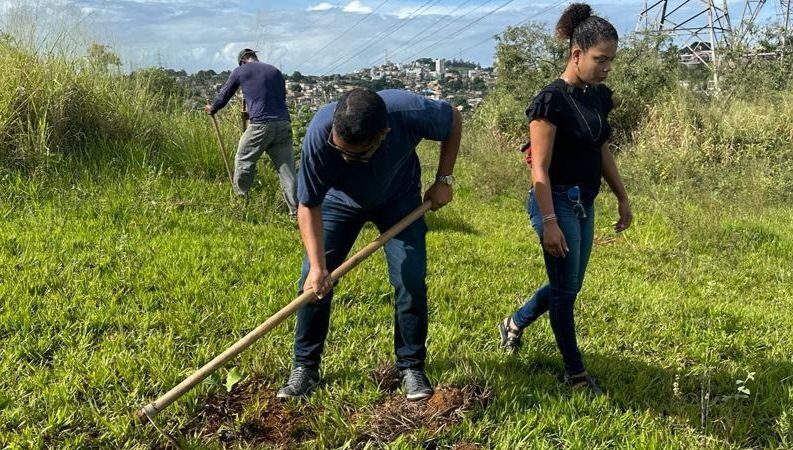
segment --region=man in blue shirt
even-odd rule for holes
[[[277,394],[280,399],[307,395],[318,385],[320,360],[328,330],[333,289],[329,274],[343,262],[364,224],[371,220],[382,233],[422,203],[420,171],[421,167],[415,148],[422,139],[441,141],[440,159],[435,182],[422,197],[432,202],[432,209],[437,210],[452,200],[452,173],[459,149],[462,127],[461,114],[445,102],[434,101],[405,91],[389,90],[377,93],[363,89],[352,89],[339,100],[320,109],[312,120],[303,143],[298,185],[298,222],[306,252],[299,289],[313,289],[319,299],[298,311],[292,372],[287,383]],[[398,368],[408,400],[424,400],[433,394],[433,388],[423,371],[426,357],[427,310],[425,221],[421,218],[384,245],[390,281],[395,289],[395,317],[394,342]]]
[[[237,195],[246,196],[255,178],[257,162],[264,152],[268,153],[278,173],[285,200],[291,217],[296,214],[297,209],[294,156],[292,146],[292,135],[289,112],[286,103],[286,94],[285,81],[280,71],[271,65],[259,62],[255,50],[245,49],[240,52],[238,57],[239,67],[234,70],[218,94],[213,104],[207,107],[208,114],[214,114],[226,105],[240,87],[246,102],[250,123],[240,139],[235,159],[234,188]]]

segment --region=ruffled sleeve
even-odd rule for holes
[[[562,124],[562,109],[560,102],[565,100],[559,97],[563,94],[555,90],[546,89],[542,91],[535,97],[526,110],[526,114],[530,122],[536,119],[545,119],[549,121],[553,124],[558,127]]]

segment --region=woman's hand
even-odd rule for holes
[[[553,256],[559,258],[564,258],[569,251],[569,248],[567,244],[563,233],[555,220],[545,223],[543,227],[543,246],[546,251]]]
[[[622,232],[630,227],[633,220],[633,215],[630,203],[627,199],[619,200],[618,206],[619,220],[614,226],[616,232]]]

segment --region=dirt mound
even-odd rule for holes
[[[260,380],[250,380],[238,384],[229,392],[220,392],[213,394],[207,398],[201,410],[192,421],[181,430],[184,436],[200,436],[210,439],[216,439],[225,446],[240,442],[251,444],[266,444],[280,448],[293,448],[297,443],[312,438],[312,433],[303,414],[289,409],[287,403],[275,398],[275,389]],[[240,416],[245,418],[240,422]]]
[[[371,375],[379,390],[385,392],[392,392],[398,389],[400,385],[400,381],[398,377],[399,376],[397,368],[392,363],[385,363],[380,365],[371,372]]]
[[[449,427],[461,422],[464,417],[486,407],[493,395],[493,390],[473,384],[460,388],[438,386],[433,397],[423,402],[410,402],[401,394],[392,394],[379,404],[363,412],[363,419],[366,423],[358,440],[356,448],[364,448],[368,442],[388,443],[401,436],[423,428],[434,434],[438,433]],[[470,444],[460,444],[469,446],[455,447],[464,450],[479,448]],[[392,386],[388,379],[384,379],[378,385]]]
[[[457,443],[453,445],[440,444],[434,441],[430,441],[428,442],[424,442],[421,446],[422,450],[482,450],[484,448],[476,444],[468,443]]]
[[[199,438],[219,442],[225,447],[237,444],[260,445],[284,449],[293,448],[315,436],[310,427],[308,418],[317,413],[307,406],[298,407],[288,402],[282,402],[275,397],[275,389],[263,380],[251,379],[236,385],[230,392],[220,391],[209,396],[193,419],[179,431],[185,437]],[[351,419],[359,421],[362,431],[355,448],[363,448],[370,442],[387,443],[402,435],[409,434],[419,429],[425,429],[434,434],[458,423],[465,417],[485,408],[493,396],[492,389],[473,384],[460,388],[438,386],[433,397],[423,402],[410,402],[400,393],[395,392],[399,385],[397,370],[391,365],[382,365],[373,371],[372,375],[380,390],[386,394],[381,402],[352,415]],[[455,450],[476,450],[481,448],[474,444],[460,443],[451,448]],[[442,448],[429,441],[430,448]]]
[[[480,450],[483,448],[478,445],[469,443],[459,443],[459,444],[454,445],[453,450]]]

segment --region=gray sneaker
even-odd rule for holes
[[[299,366],[293,369],[287,382],[277,393],[277,398],[282,399],[288,399],[307,396],[316,388],[320,381],[320,377],[318,371],[303,366]]]
[[[402,386],[406,394],[407,401],[416,401],[428,399],[434,394],[434,390],[430,382],[423,371],[418,369],[405,369],[400,371],[400,375],[402,382]]]

